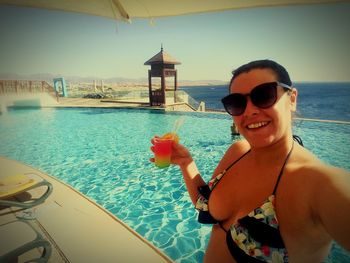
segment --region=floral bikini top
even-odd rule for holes
[[[231,225],[228,231],[221,226],[221,223],[211,216],[208,207],[208,202],[210,194],[214,188],[230,168],[250,152],[250,150],[233,163],[225,170],[209,181],[208,185],[203,186],[198,189],[200,194],[196,204],[196,208],[199,212],[198,221],[205,224],[214,224],[218,223],[226,233],[226,243],[231,254],[238,263],[242,262],[247,263],[270,262],[274,263],[277,262],[285,263],[289,261],[287,251],[280,233],[278,221],[276,216],[275,205],[275,196],[277,188],[285,166],[290,155],[293,149],[294,144],[289,152],[281,169],[275,186],[273,192],[262,204],[247,215],[239,219],[235,224]]]

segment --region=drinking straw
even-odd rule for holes
[[[185,119],[184,116],[182,116],[176,120],[174,124],[174,126],[172,132],[174,134],[176,134],[179,129],[183,124]]]

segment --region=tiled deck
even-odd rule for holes
[[[26,173],[35,173],[53,184],[53,192],[44,203],[36,207],[34,211],[35,219],[28,221],[52,244],[53,252],[49,262],[144,262],[171,262],[171,260],[154,246],[135,232],[114,216],[95,203],[72,188],[56,179],[31,167],[15,161],[0,157],[0,177],[17,174]],[[0,207],[0,227],[7,222],[17,220],[16,215],[21,209]],[[21,238],[21,233],[14,233],[10,236],[0,236],[0,246],[11,239]],[[38,189],[30,194],[34,196],[41,193],[44,189]],[[23,262],[29,255],[20,258],[18,262]],[[39,253],[37,250],[31,253]]]

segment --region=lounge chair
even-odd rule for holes
[[[18,220],[16,220],[0,224],[0,262],[16,262],[22,256],[25,262],[47,262],[51,255],[52,249],[50,244],[33,226],[30,220],[35,218],[34,207],[44,202],[51,193],[53,189],[52,184],[47,181],[38,175],[29,173],[27,174],[22,174],[0,177],[0,207],[16,207],[25,208],[25,210],[14,213]],[[4,215],[4,222],[8,213],[0,215],[0,221]],[[33,213],[34,216],[25,216],[29,214]],[[26,220],[18,219],[19,218],[27,219]]]
[[[21,220],[17,220],[0,225],[0,238],[1,242],[0,251],[0,262],[16,262],[21,255],[25,258],[25,262],[47,262],[51,255],[52,251],[51,244],[46,240],[42,236],[29,222]],[[42,248],[40,253],[38,252],[38,248]]]
[[[24,208],[29,208],[37,205],[43,203],[46,199],[51,193],[53,189],[51,183],[42,178],[32,174],[20,174],[16,175],[8,176],[0,178],[0,206],[12,206]],[[47,187],[46,191],[40,197],[36,198],[32,198],[31,194],[29,201],[22,201],[16,200],[15,196],[16,197],[23,193],[36,188],[42,187],[43,186]]]

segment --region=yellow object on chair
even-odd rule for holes
[[[21,207],[25,208],[34,206],[43,203],[47,197],[51,194],[52,190],[52,185],[47,181],[41,178],[40,181],[32,177],[27,174],[19,174],[17,175],[13,175],[0,178],[0,205]],[[31,202],[25,202],[5,200],[12,197],[24,192],[28,191],[32,189],[40,187],[41,186],[46,186],[47,188],[46,192],[38,198],[30,201]]]
[[[34,179],[30,178],[29,177],[22,174],[11,176],[10,176],[0,179],[0,199],[10,197],[24,191],[37,183]]]

